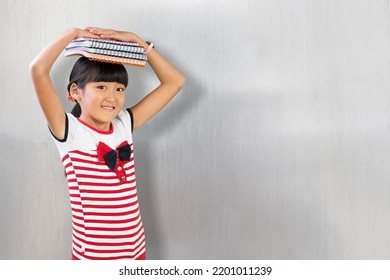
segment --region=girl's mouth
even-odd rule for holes
[[[113,111],[115,108],[116,107],[110,106],[102,106],[101,105],[102,109],[109,111]]]

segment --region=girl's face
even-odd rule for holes
[[[111,121],[116,117],[122,108],[125,100],[125,85],[115,82],[90,82],[85,85],[84,90],[81,90],[78,101],[80,104],[82,111],[80,119],[92,126],[103,131],[108,131],[110,128]]]

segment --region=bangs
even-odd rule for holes
[[[86,78],[86,82],[116,82],[122,84],[127,88],[128,82],[128,74],[124,66],[119,64],[113,64],[93,61],[91,66],[88,71],[87,77]]]
[[[128,74],[125,67],[120,64],[102,63],[104,62],[92,61],[85,57],[80,57],[76,62],[71,72],[68,87],[68,92],[72,83],[76,83],[78,87],[83,88],[87,83],[92,82],[116,82],[122,84],[126,87],[128,86]]]

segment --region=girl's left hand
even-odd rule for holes
[[[83,29],[104,39],[110,39],[122,41],[136,42],[140,42],[140,38],[135,34],[131,32],[123,31],[119,31],[111,29],[108,29],[96,27],[87,27]]]

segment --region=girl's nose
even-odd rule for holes
[[[109,100],[115,100],[115,90],[107,90],[106,94],[106,98],[104,99]]]

